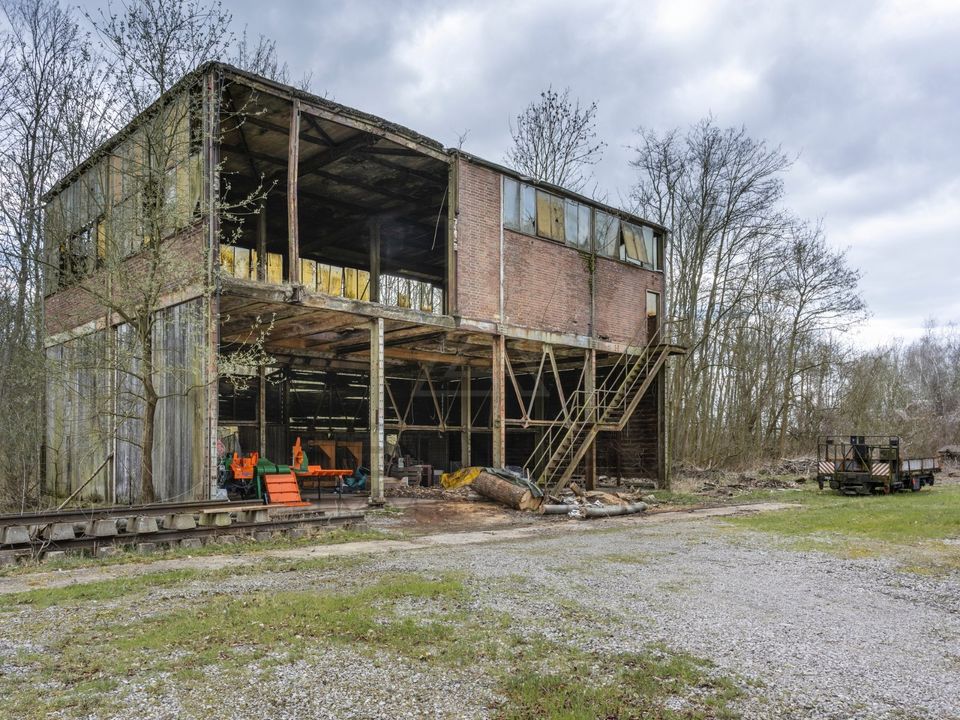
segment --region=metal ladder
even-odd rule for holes
[[[639,352],[632,352],[633,344],[618,358],[603,382],[591,394],[581,389],[571,395],[570,407],[563,408],[535,447],[525,466],[529,474],[545,492],[556,494],[568,484],[576,468],[601,430],[619,431],[623,429],[673,350],[671,345],[661,342],[661,325]]]

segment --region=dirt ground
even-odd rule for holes
[[[369,526],[394,538],[271,549],[249,554],[181,558],[0,577],[0,718],[255,718],[542,718],[643,717],[672,718],[960,720],[960,577],[912,575],[882,558],[844,558],[796,547],[729,523],[739,515],[789,509],[789,503],[685,509],[595,521],[513,514],[488,503],[405,501],[402,508],[372,514]],[[622,666],[606,666],[608,660],[654,664],[663,692],[647,710],[624,714],[544,709],[537,699],[557,671],[567,688],[621,677]],[[299,609],[284,618],[255,613],[263,603],[314,602],[327,602],[325,612]],[[605,684],[584,707],[593,708],[616,688]],[[411,587],[430,586],[423,597],[392,584],[398,578]],[[220,613],[252,619],[217,627]],[[314,632],[298,618],[315,611]],[[364,623],[362,632],[353,636],[348,623]],[[45,593],[82,591],[55,600]],[[343,603],[357,597],[359,614]]]

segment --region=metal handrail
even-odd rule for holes
[[[642,364],[648,372],[654,357],[652,349],[660,344],[663,333],[664,323],[649,337],[641,353],[633,354],[628,351],[635,346],[635,341],[646,328],[645,323],[639,326],[625,351],[613,365],[613,369],[593,391],[591,399],[585,390],[576,390],[571,395],[571,407],[561,408],[552,425],[548,426],[526,462],[525,470],[538,482],[542,479],[544,485],[548,485],[552,479],[563,458],[572,454],[583,434],[592,423],[587,421],[586,414],[596,409],[596,424],[607,424],[614,409],[620,407],[625,411],[631,394],[645,373],[632,373]],[[557,456],[559,449],[567,441],[567,446],[562,454]],[[583,402],[577,403],[575,399],[583,397]],[[547,474],[552,465],[555,471]],[[607,400],[621,395],[618,400]]]

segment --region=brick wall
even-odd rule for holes
[[[646,291],[663,292],[663,274],[597,256],[595,281],[596,303],[596,330],[598,338],[626,342],[634,338],[639,327],[642,331],[633,344],[644,344],[646,340]]]
[[[526,327],[590,336],[590,314],[591,308],[589,259],[574,249],[555,242],[506,230],[504,234],[505,286],[505,322]]]
[[[204,280],[206,267],[203,248],[203,236],[200,227],[164,243],[164,294],[173,293]],[[75,328],[103,316],[106,312],[95,295],[75,285],[64,288],[47,297],[45,303],[46,334],[50,336]],[[146,271],[146,264],[142,257],[134,256],[123,262],[123,276],[114,279],[116,291],[125,291],[134,297],[137,290],[136,279],[138,274]],[[95,275],[86,283],[92,287],[105,286],[106,278]]]
[[[646,294],[647,289],[663,293],[663,274],[601,257],[596,257],[593,281],[595,300],[595,328],[591,328],[591,284],[589,260],[576,249],[548,240],[505,230],[503,240],[504,264],[504,322],[525,327],[587,336],[593,334],[602,339],[624,342],[634,339],[639,327],[644,331],[635,339],[639,344],[645,342]],[[500,210],[501,175],[493,170],[459,159],[459,206],[457,268],[458,311],[461,316],[492,322],[498,319],[499,296]]]
[[[499,301],[500,183],[500,176],[489,170],[471,163],[462,158],[458,160],[459,216],[457,227],[457,304],[458,314],[470,318],[489,321],[498,319]]]

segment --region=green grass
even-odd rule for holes
[[[506,678],[502,689],[507,698],[498,715],[503,720],[585,720],[593,718],[643,718],[653,720],[724,718],[736,717],[729,704],[742,693],[733,682],[714,673],[711,663],[688,655],[655,648],[643,653],[588,653],[567,648],[559,652],[552,646],[553,662],[548,670],[538,668],[530,661]],[[680,709],[673,709],[668,702],[672,698],[683,699]],[[696,690],[696,697],[691,699],[691,690]]]
[[[0,595],[0,610],[9,609],[16,606],[27,605],[40,609],[57,605],[104,601],[113,599],[152,588],[170,587],[200,577],[200,572],[196,570],[185,569],[151,573],[108,580],[73,584],[62,587],[37,589],[16,593]]]
[[[660,647],[637,653],[584,652],[566,644],[517,631],[507,614],[467,607],[471,595],[463,577],[453,574],[430,576],[409,573],[381,576],[375,581],[324,592],[299,590],[206,596],[194,602],[182,600],[177,607],[144,617],[129,618],[122,607],[97,612],[96,618],[72,624],[44,647],[21,653],[19,674],[0,675],[0,693],[11,716],[28,720],[60,713],[64,718],[123,711],[122,680],[160,694],[172,687],[191,688],[193,702],[203,695],[208,669],[249,685],[251,667],[264,683],[277,665],[310,658],[332,644],[345,645],[362,654],[390,653],[408,663],[461,668],[491,677],[504,700],[495,714],[504,720],[542,718],[553,720],[594,717],[688,719],[734,717],[728,703],[740,692],[732,681],[718,674],[707,662]],[[130,580],[134,585],[89,583],[83,596],[69,595],[66,601],[93,601],[145,584],[187,582],[196,576],[157,573]],[[570,600],[564,610],[579,616],[589,611]],[[685,698],[682,710],[671,710],[670,699]],[[297,568],[277,563],[279,569]]]
[[[27,564],[0,570],[0,577],[31,574],[32,573],[136,563],[149,563],[166,560],[190,557],[229,556],[254,556],[267,551],[375,540],[398,539],[403,536],[393,532],[366,529],[360,530],[337,528],[299,539],[277,538],[266,541],[255,541],[251,538],[239,537],[236,543],[228,545],[212,543],[193,548],[181,548],[177,547],[148,554],[138,553],[129,549],[123,549],[116,554],[105,558],[97,558],[86,555],[75,555],[51,561],[35,561]]]
[[[960,538],[960,486],[936,486],[919,492],[869,496],[844,496],[833,492],[811,489],[795,494],[795,499],[802,504],[802,508],[731,518],[730,522],[739,527],[784,536],[797,550],[819,550],[854,558],[863,557],[892,556],[900,560],[904,570],[923,573],[936,573],[960,569],[960,547],[943,543],[946,539]]]

